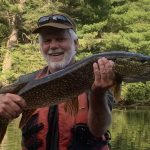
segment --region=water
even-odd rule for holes
[[[150,108],[146,109],[140,110],[113,110],[113,120],[110,129],[112,136],[111,144],[112,146],[112,150],[150,150]],[[18,119],[16,120],[15,120],[10,124],[6,135],[0,147],[0,150],[20,150],[21,148],[21,134],[19,129],[17,128],[18,126],[19,119]]]
[[[13,120],[9,125],[5,136],[1,145],[0,146],[0,150],[21,150],[21,132],[19,128],[18,129],[19,125],[20,118]]]
[[[113,121],[110,130],[112,134],[112,142],[111,140],[112,146],[112,150],[150,150],[150,107],[149,109],[141,110],[117,110],[113,111]]]

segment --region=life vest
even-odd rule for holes
[[[57,130],[58,128],[59,139],[58,136],[52,137],[47,138],[49,133],[51,132],[49,128],[51,128],[52,131],[54,129],[50,127],[50,122],[48,122],[48,118],[49,114],[51,108],[48,107],[42,108],[37,109],[32,116],[32,117],[27,123],[22,130],[22,134],[23,138],[22,142],[23,146],[23,150],[48,150],[47,147],[48,143],[52,140],[54,141],[54,146],[57,142],[56,147],[60,150],[75,150],[68,147],[72,142],[73,138],[74,137],[73,132],[71,132],[75,125],[82,125],[87,124],[88,109],[87,96],[87,95],[88,94],[84,93],[78,96],[79,106],[79,111],[77,115],[75,117],[64,111],[64,103],[58,105],[58,126]],[[103,147],[102,145],[100,149],[90,149],[93,150],[109,150],[108,144],[105,136],[103,136],[99,139],[104,142]],[[52,138],[53,138],[55,139],[51,139]],[[51,149],[54,150],[56,149]]]

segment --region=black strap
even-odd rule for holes
[[[48,117],[48,131],[46,139],[46,150],[58,150],[58,136],[59,138],[58,129],[58,107],[56,104],[55,106],[51,106],[49,110]]]

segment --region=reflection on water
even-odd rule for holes
[[[111,143],[112,147],[112,150],[150,150],[150,113],[149,109],[145,110],[135,110],[131,109],[133,110],[113,110],[113,121],[111,126],[110,129],[112,135],[112,139]],[[19,120],[14,120],[9,126],[7,133],[0,147],[0,150],[19,150],[21,149],[20,145],[21,141],[21,134],[19,129],[18,128],[18,124]]]
[[[113,111],[113,121],[111,126],[112,140],[112,149],[115,150],[150,150],[150,113],[149,109],[145,110],[117,110]]]

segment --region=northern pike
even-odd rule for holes
[[[146,56],[138,53],[125,52],[123,51],[121,52],[106,52],[93,55],[86,58],[71,65],[70,65],[63,69],[40,79],[36,79],[34,80],[29,77],[24,81],[20,83],[19,82],[15,84],[9,85],[0,89],[0,94],[8,93],[14,93],[19,95],[24,98],[27,104],[25,110],[35,109],[41,107],[57,104],[66,101],[66,102],[72,100],[79,95],[84,92],[89,90],[93,84],[94,78],[93,67],[93,63],[97,61],[100,58],[105,57],[110,60],[114,61],[115,65],[114,64],[113,70],[116,75],[116,84],[120,85],[122,81],[128,83],[139,82],[143,82],[150,81],[150,56]],[[1,119],[0,122],[0,142],[1,142],[6,131],[8,121]]]

